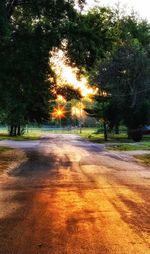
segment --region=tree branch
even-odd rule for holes
[[[10,0],[6,3],[7,17],[9,19],[10,19],[16,6],[18,2],[18,0]]]

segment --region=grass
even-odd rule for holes
[[[125,132],[118,134],[109,134],[108,141],[104,141],[104,137],[103,133],[100,133],[98,134],[91,129],[91,130],[84,131],[80,134],[81,136],[82,137],[87,139],[90,141],[97,143],[102,143],[106,144],[106,148],[110,150],[122,151],[126,151],[145,150],[150,150],[150,135],[144,136],[141,142],[136,143],[130,139],[127,138],[127,134]]]
[[[72,129],[68,129],[66,128],[62,129],[56,128],[51,128],[46,129],[40,128],[29,128],[29,129],[28,133],[27,133],[22,136],[12,137],[8,136],[6,132],[7,129],[3,130],[0,130],[0,140],[13,140],[22,141],[35,140],[39,139],[42,135],[49,134],[78,134],[82,137],[87,139],[90,141],[97,143],[102,143],[106,144],[107,149],[112,150],[126,151],[143,150],[150,150],[150,134],[148,137],[148,135],[143,137],[142,142],[138,143],[133,142],[133,141],[128,139],[126,133],[124,129],[123,130],[120,134],[109,134],[109,137],[107,142],[104,141],[104,137],[103,133],[96,133],[97,128],[82,128],[82,132],[80,134],[80,130],[76,128]]]
[[[0,133],[0,140],[10,140],[21,141],[32,140],[36,140],[40,138],[42,134],[38,133],[35,132],[34,134],[34,132],[32,133],[25,134],[21,136],[12,137],[7,134]]]
[[[69,129],[65,128],[63,129],[55,128],[43,130],[42,128],[31,128],[33,129],[29,129],[28,133],[25,134],[21,136],[11,137],[7,134],[6,130],[4,131],[0,131],[0,140],[12,140],[21,141],[32,140],[36,140],[40,138],[41,138],[42,135],[49,134],[79,134],[80,132],[80,130],[76,128],[77,129]],[[85,134],[83,135],[87,135],[92,132],[96,130],[92,128],[83,128],[81,132]]]
[[[129,144],[112,144],[106,145],[107,149],[111,150],[122,151],[129,151],[144,150],[150,150],[150,143],[136,143],[138,144],[133,143],[133,144],[131,143]]]
[[[143,155],[138,155],[134,156],[135,158],[139,160],[145,164],[149,166],[150,164],[150,154],[145,154]]]
[[[96,133],[96,129],[94,129],[90,128],[92,129],[87,129],[85,132],[84,128],[82,132],[80,135],[83,137],[88,139],[93,142],[101,143],[105,143],[104,139],[104,135],[103,132],[99,133]],[[108,136],[108,140],[107,142],[124,143],[128,143],[133,142],[127,138],[127,136],[126,132],[123,132],[119,134],[109,134]]]

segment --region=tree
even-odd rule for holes
[[[110,58],[100,65],[96,81],[100,88],[101,89],[105,90],[106,93],[110,94],[109,106],[113,111],[112,105],[114,105],[114,116],[116,112],[116,114],[122,118],[129,130],[140,129],[144,125],[148,123],[149,119],[149,114],[148,106],[150,85],[149,82],[150,78],[149,73],[150,67],[150,63],[148,54],[144,48],[136,41],[126,43],[122,46],[118,46],[112,55],[112,58]],[[110,116],[106,114],[108,120]]]
[[[68,85],[62,87],[58,87],[57,90],[57,94],[59,94],[63,96],[66,101],[72,101],[70,100],[74,99],[80,100],[82,98],[81,93],[79,89],[75,89]]]
[[[97,8],[99,9],[94,9],[85,14],[78,13],[76,17],[73,22],[69,22],[66,28],[66,32],[68,33],[67,42],[67,51],[69,57],[75,65],[79,66],[81,70],[91,71],[94,67],[99,59],[104,58],[106,54],[106,52],[112,49],[113,40],[112,29],[113,25],[112,21],[113,15],[112,11],[108,8]]]
[[[6,122],[10,125],[10,134],[13,135],[20,134],[20,126],[29,121],[35,121],[39,123],[48,119],[49,115],[49,103],[50,95],[52,98],[51,88],[52,84],[48,80],[52,72],[49,65],[49,53],[54,47],[58,47],[60,45],[66,22],[76,14],[74,7],[74,1],[66,1],[62,0],[56,1],[42,0],[2,0],[0,7],[0,13],[2,14],[0,18],[0,30],[2,39],[2,43],[0,45],[0,55],[1,63],[0,78],[1,98],[1,111],[4,112]]]

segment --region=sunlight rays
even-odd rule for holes
[[[79,72],[78,68],[72,67],[66,64],[66,59],[65,54],[62,50],[52,51],[52,57],[50,61],[52,68],[56,76],[56,80],[57,86],[63,86],[68,85],[75,89],[79,89],[83,98],[84,97],[88,98],[96,93],[97,90],[93,87],[90,87],[86,78],[87,77],[81,76],[79,80],[77,77],[77,73]]]

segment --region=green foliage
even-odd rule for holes
[[[82,69],[85,68],[89,71],[94,67],[97,62],[97,60],[104,57],[107,51],[111,50],[113,40],[112,29],[112,11],[108,8],[100,8],[91,11],[84,15],[79,13],[75,20],[73,22],[69,22],[67,30],[68,35],[67,39],[68,43],[67,46],[68,54],[72,61],[78,66]]]
[[[0,43],[0,59],[1,63],[0,76],[0,87],[1,91],[0,98],[0,114],[3,115],[3,119],[11,126],[11,135],[13,131],[15,136],[17,127],[20,134],[20,126],[28,122],[32,121],[40,123],[49,119],[49,100],[53,98],[52,89],[53,84],[48,81],[52,73],[49,64],[49,52],[55,47],[59,47],[64,35],[64,26],[69,19],[74,17],[76,13],[73,7],[75,1],[66,1],[62,0],[56,1],[42,0],[36,0],[22,1],[18,0],[14,1],[9,0],[7,1],[2,1],[0,7],[0,31],[2,39]]]
[[[103,99],[100,95],[96,99],[99,104],[99,109],[101,112],[101,105],[104,104],[104,99],[107,100],[107,104],[105,103],[103,110],[104,117],[103,118],[107,120],[112,127],[117,124],[119,124],[120,120],[123,120],[126,125],[129,129],[135,129],[149,123],[149,107],[150,95],[149,97],[150,86],[149,82],[150,78],[149,73],[150,63],[149,59],[148,54],[145,49],[136,43],[126,42],[122,46],[118,46],[114,52],[113,51],[112,57],[107,59],[100,65],[96,81],[99,85],[99,89],[105,91],[107,95]]]
[[[111,27],[111,31],[113,40],[112,49],[105,55],[105,59],[100,58],[97,61],[97,68],[94,67],[91,73],[91,81],[98,85],[99,95],[95,97],[95,102],[92,108],[88,108],[86,111],[92,116],[98,119],[103,119],[111,129],[115,127],[117,129],[121,121],[123,121],[129,129],[135,129],[140,128],[144,125],[150,123],[150,74],[150,56],[149,51],[150,47],[150,26],[146,21],[138,20],[135,15],[123,16],[119,16],[117,12],[113,12],[112,19],[113,27]]]

